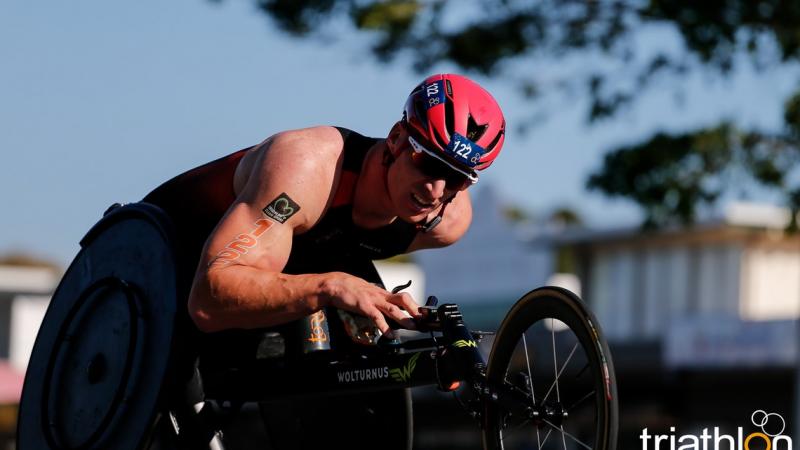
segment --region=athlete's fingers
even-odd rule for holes
[[[414,317],[418,319],[421,315],[419,311],[419,306],[413,299],[410,294],[403,292],[401,293],[393,294],[387,298],[387,301],[398,306],[402,308]]]
[[[371,319],[382,333],[391,337],[393,337],[391,330],[382,312],[375,306],[372,305],[364,310],[364,314]]]
[[[412,329],[417,329],[412,318],[408,316],[406,312],[399,307],[389,302],[379,302],[375,304],[379,310],[384,314],[400,324],[403,328]]]

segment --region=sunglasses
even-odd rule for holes
[[[417,141],[412,136],[408,135],[408,140],[412,147],[411,160],[413,165],[423,174],[428,177],[435,179],[444,179],[447,188],[453,190],[462,190],[478,182],[478,175],[476,172],[463,169],[449,162],[424,146]]]

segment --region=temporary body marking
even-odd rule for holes
[[[228,264],[237,259],[242,255],[247,253],[249,249],[254,247],[258,243],[258,238],[271,228],[274,222],[266,219],[258,219],[255,223],[255,228],[248,233],[239,234],[235,240],[226,245],[224,249],[218,253],[216,257],[209,263],[209,267]]]

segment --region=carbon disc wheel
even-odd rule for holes
[[[618,415],[615,377],[609,350],[596,320],[581,300],[569,291],[559,288],[547,287],[531,291],[519,300],[509,312],[498,330],[488,362],[487,381],[489,386],[506,386],[500,392],[517,392],[516,403],[525,403],[511,409],[505,401],[486,401],[483,413],[483,449],[488,450],[518,450],[525,449],[548,450],[616,450]]]
[[[62,279],[53,296],[37,336],[27,370],[20,404],[17,433],[17,448],[21,450],[85,450],[94,449],[139,450],[147,439],[161,402],[162,387],[169,376],[177,305],[175,266],[168,221],[159,210],[143,203],[116,208],[95,225],[81,242],[82,248]]]

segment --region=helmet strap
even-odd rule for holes
[[[416,224],[416,230],[424,232],[422,233],[427,233],[434,229],[443,219],[443,215],[447,206],[454,198],[456,194],[454,194],[450,197],[444,201],[439,212],[436,217],[427,222],[423,219]]]

